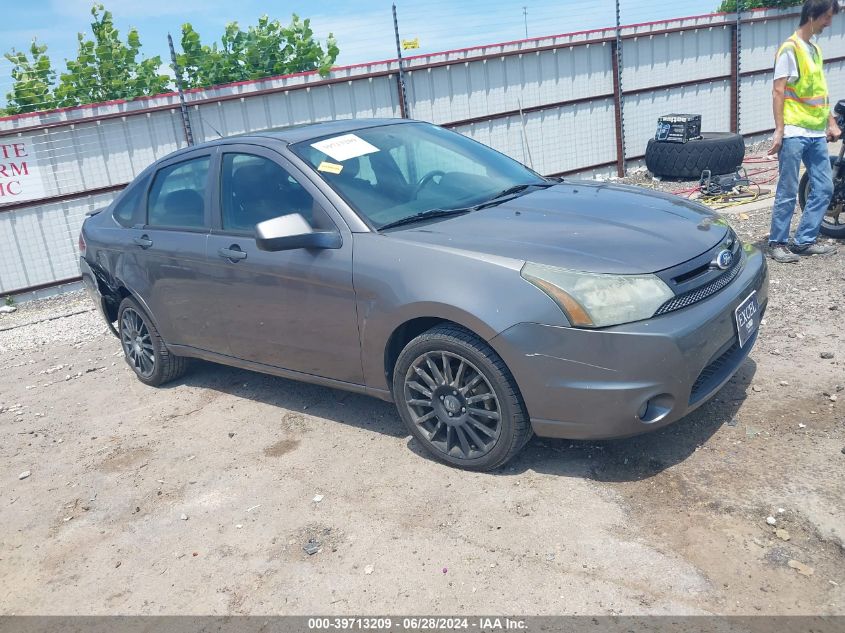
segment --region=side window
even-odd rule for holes
[[[316,229],[327,230],[335,228],[334,224],[325,212],[299,182],[277,163],[260,156],[238,153],[227,153],[223,155],[221,186],[222,230],[253,233],[256,223],[292,213],[299,213]]]
[[[139,223],[138,214],[138,209],[149,179],[145,178],[143,181],[130,184],[128,189],[116,204],[113,211],[113,216],[118,223],[125,227],[129,228]]]
[[[148,225],[155,226],[201,228],[205,226],[205,194],[210,162],[209,156],[190,160],[163,168],[157,172],[148,199]]]

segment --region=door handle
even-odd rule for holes
[[[233,263],[247,258],[247,253],[241,250],[239,246],[233,245],[228,248],[221,248],[217,251],[220,257],[227,259]]]
[[[133,242],[137,245],[144,249],[150,248],[153,244],[152,240],[146,235],[142,235],[141,237],[137,237],[133,238]]]

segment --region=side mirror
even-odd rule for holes
[[[299,213],[293,213],[268,220],[257,224],[255,228],[256,234],[256,244],[259,250],[273,252],[298,249],[339,249],[342,245],[342,237],[337,231],[314,231],[310,224]]]

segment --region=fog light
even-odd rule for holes
[[[636,416],[644,423],[649,424],[657,422],[666,417],[671,411],[674,404],[674,397],[670,394],[660,394],[644,402],[639,409]]]

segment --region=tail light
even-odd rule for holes
[[[87,246],[84,238],[82,233],[80,232],[78,240],[78,246],[80,254],[80,255],[84,256],[86,253]]]

